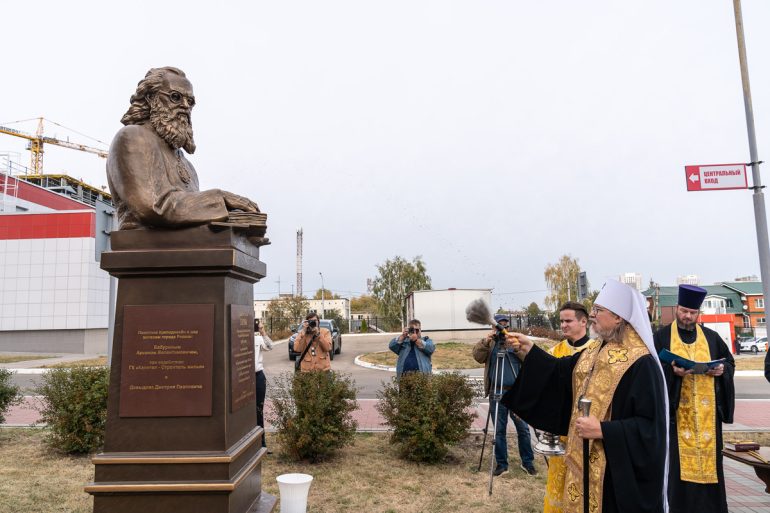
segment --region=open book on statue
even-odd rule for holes
[[[683,357],[664,348],[660,352],[658,356],[661,362],[668,363],[675,362],[678,367],[681,367],[687,370],[693,370],[693,374],[704,374],[709,370],[725,362],[725,358],[706,362],[697,362]]]

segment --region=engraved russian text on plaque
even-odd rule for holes
[[[214,304],[178,304],[174,305],[125,305],[124,318],[119,411],[120,417],[151,417],[210,416],[212,412],[212,368],[214,333]]]
[[[231,413],[236,411],[255,400],[256,394],[254,332],[254,310],[252,306],[236,305],[230,305],[231,313],[230,331]]]

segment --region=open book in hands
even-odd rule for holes
[[[658,356],[661,362],[668,363],[674,362],[678,367],[682,367],[686,370],[693,370],[693,374],[704,374],[709,370],[725,362],[726,358],[705,362],[698,362],[685,358],[670,351],[664,348],[660,352]]]

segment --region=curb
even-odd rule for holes
[[[367,368],[386,371],[391,372],[396,372],[396,367],[391,367],[382,365],[374,364],[367,362],[363,361],[360,357],[364,355],[358,355],[354,360],[354,364],[362,367]]]
[[[735,372],[735,377],[764,377],[764,371],[758,370],[740,370]]]

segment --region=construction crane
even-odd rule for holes
[[[43,175],[43,164],[44,144],[50,144],[95,154],[103,158],[107,158],[108,152],[100,149],[81,144],[61,140],[43,135],[43,124],[44,118],[40,117],[38,121],[37,131],[34,135],[10,128],[2,126],[0,126],[0,133],[23,138],[29,140],[28,149],[31,153],[30,175]]]

